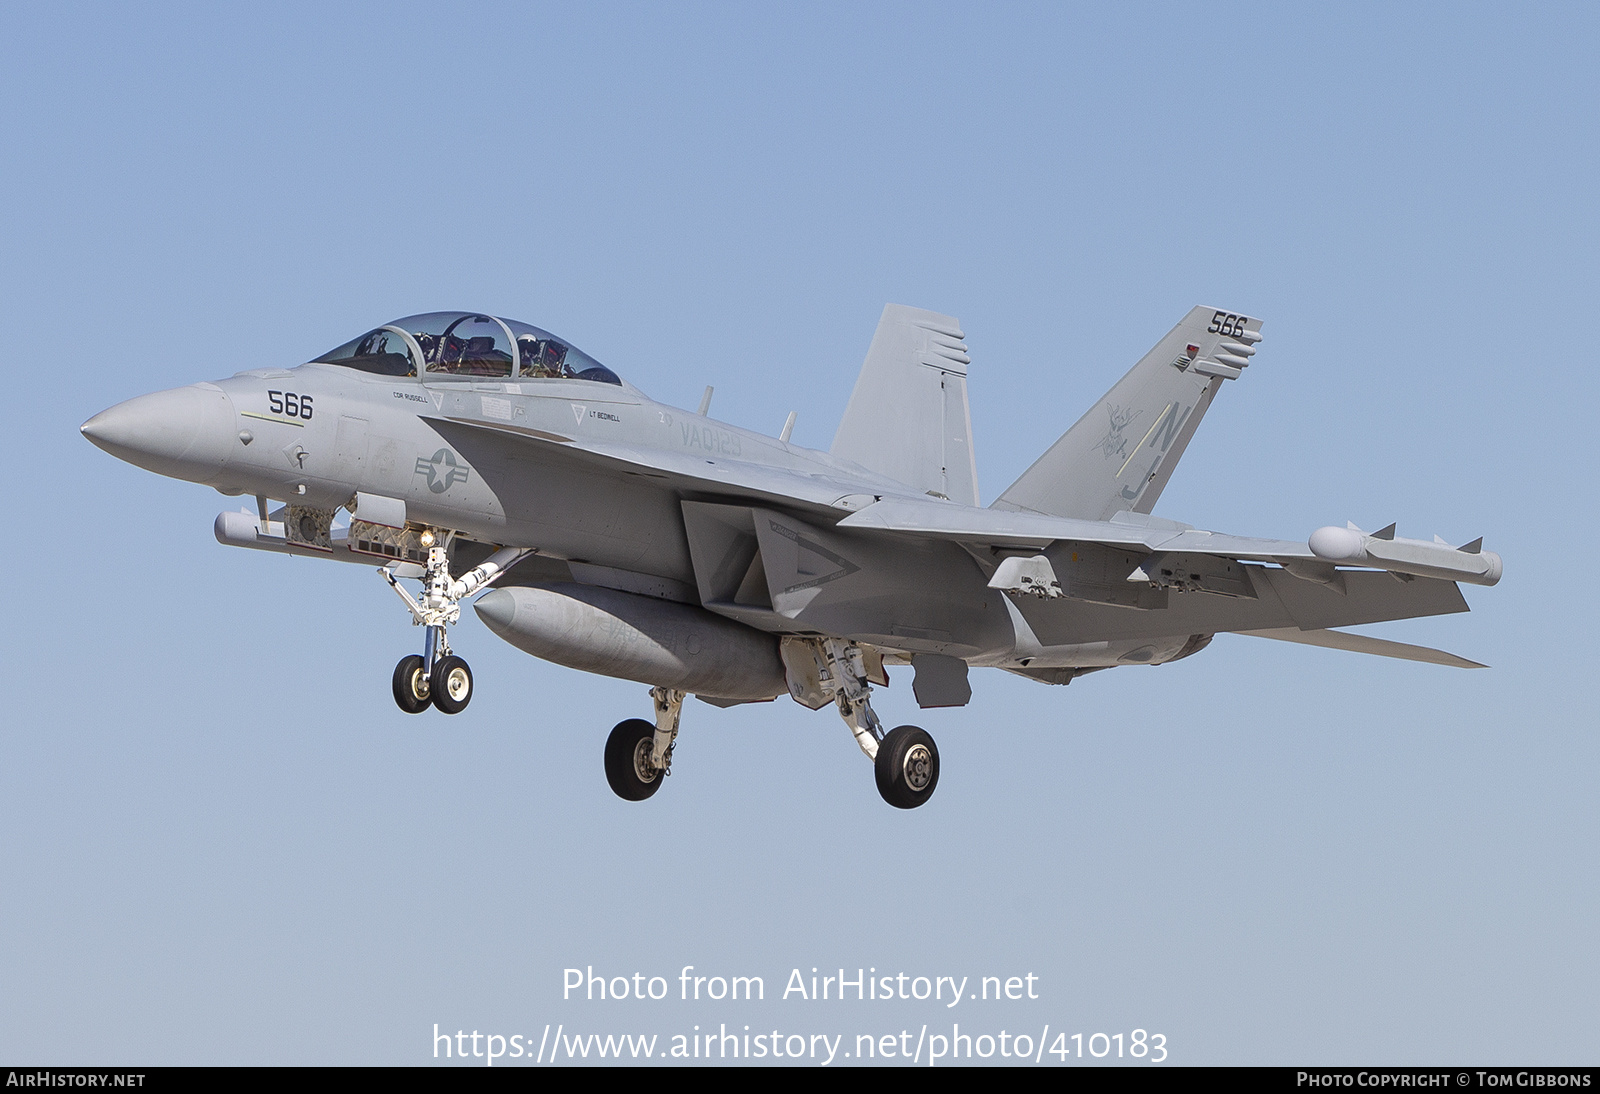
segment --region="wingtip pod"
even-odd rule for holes
[[[1496,552],[1482,551],[1480,539],[1459,549],[1445,543],[1396,538],[1392,524],[1378,533],[1367,534],[1352,525],[1342,528],[1331,526],[1316,529],[1307,540],[1308,547],[1318,558],[1338,564],[1364,566],[1405,574],[1489,586],[1497,584],[1503,574],[1503,561]]]
[[[1495,552],[1485,552],[1480,549],[1477,556],[1486,560],[1487,568],[1483,579],[1478,583],[1487,586],[1492,586],[1498,583],[1502,575],[1503,567],[1501,556]]]

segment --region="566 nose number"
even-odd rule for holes
[[[288,392],[268,390],[269,404],[273,412],[288,417],[296,417],[307,420],[313,418],[313,398],[310,394],[304,395]]]

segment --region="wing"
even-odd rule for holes
[[[1032,593],[1012,601],[1042,642],[1050,644],[1163,634],[1290,630],[1298,632],[1469,610],[1455,583],[1431,573],[1420,577],[1395,570],[1385,573],[1364,561],[1359,568],[1341,568],[1316,555],[1307,543],[1213,533],[1147,515],[1123,513],[1106,522],[972,508],[910,498],[885,499],[838,522],[841,529],[871,529],[912,538],[952,540],[962,545],[989,577],[988,586],[1012,593]],[[1441,545],[1440,555],[1458,553]]]
[[[1182,551],[1264,562],[1317,561],[1317,557],[1304,542],[1233,536],[1198,530],[1187,524],[1140,514],[1120,513],[1108,521],[1049,516],[1035,513],[966,507],[912,498],[886,498],[840,521],[840,527],[864,528],[941,537],[983,545],[1045,547],[1063,540],[1142,548],[1152,551]]]
[[[1129,512],[1119,512],[1106,522],[1013,511],[983,510],[906,497],[887,497],[842,521],[840,526],[944,537],[980,545],[1045,548],[1065,540],[1144,549],[1154,553],[1206,556],[1244,561],[1277,562],[1298,576],[1325,584],[1336,584],[1340,566],[1377,570],[1413,577],[1493,585],[1500,580],[1502,565],[1499,555],[1482,550],[1482,538],[1463,546],[1396,538],[1392,526],[1372,535],[1353,528],[1321,528],[1306,542],[1239,536],[1202,530],[1180,522]]]

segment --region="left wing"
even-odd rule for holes
[[[1326,585],[1339,586],[1339,566],[1385,571],[1410,578],[1429,578],[1493,586],[1501,576],[1500,556],[1481,550],[1481,539],[1460,548],[1441,542],[1395,539],[1393,525],[1370,535],[1354,528],[1320,528],[1307,542],[1236,536],[1201,530],[1183,523],[1124,511],[1103,522],[1014,511],[986,510],[912,498],[886,498],[842,520],[839,526],[935,536],[1015,554],[1023,548],[1059,549],[1064,542],[1144,551],[1175,560],[1186,557],[1278,563],[1295,576]]]
[[[1448,654],[1331,631],[1327,628],[1467,611],[1456,580],[1490,584],[1499,579],[1499,560],[1475,542],[1464,547],[1392,540],[1392,527],[1370,536],[1357,530],[1321,530],[1305,542],[1225,535],[1150,516],[1123,512],[1106,522],[972,508],[912,498],[887,498],[840,521],[837,527],[959,542],[987,574],[989,587],[1018,595],[1012,602],[1045,644],[1140,636],[1158,626],[1173,634],[1230,631],[1359,651],[1460,665],[1475,664]]]
[[[1224,535],[1196,529],[1187,524],[1124,511],[1105,522],[1023,512],[973,508],[910,498],[887,498],[840,521],[840,527],[870,529],[935,536],[978,544],[1043,547],[1062,541],[1075,541],[1167,551],[1182,551],[1258,561],[1319,560],[1306,543]]]

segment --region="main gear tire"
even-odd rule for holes
[[[472,697],[473,683],[471,672],[465,660],[457,656],[451,655],[441,659],[435,664],[430,683],[431,701],[444,714],[455,714],[465,709]]]
[[[616,725],[609,735],[604,752],[605,775],[611,788],[620,798],[630,801],[642,801],[653,795],[664,781],[665,772],[652,766],[650,760],[654,744],[655,727],[649,722],[641,719],[628,719]]]
[[[905,725],[891,730],[880,743],[875,763],[875,777],[879,793],[888,804],[897,808],[910,809],[923,805],[933,794],[939,775],[939,757],[936,745],[930,735],[920,727]]]
[[[393,675],[392,684],[393,696],[400,709],[409,714],[419,714],[430,705],[431,691],[428,678],[424,671],[424,659],[418,655],[410,655],[399,660]]]

